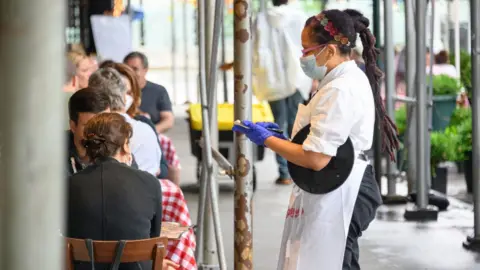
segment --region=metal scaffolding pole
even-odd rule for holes
[[[453,6],[451,11],[454,13],[454,43],[455,63],[455,68],[456,66],[458,76],[460,77],[461,66],[460,65],[460,22],[459,24],[460,18],[459,11],[460,9],[459,4],[459,0],[453,0]]]
[[[188,28],[187,9],[188,5],[187,1],[182,2],[182,10],[183,28],[183,32],[184,54],[184,78],[186,98],[186,102],[191,102],[190,90],[189,85],[189,45],[189,41],[188,37],[189,33]]]
[[[217,93],[213,90],[209,84],[209,79],[211,76],[211,69],[210,69],[212,57],[213,43],[214,20],[215,4],[214,0],[202,0],[198,2],[203,1],[204,25],[204,40],[205,44],[204,46],[205,60],[204,65],[198,67],[200,68],[204,68],[206,73],[207,85],[206,84],[207,103],[205,104],[208,108],[208,116],[210,123],[209,127],[212,147],[218,150],[218,131],[217,108]],[[211,197],[207,195],[206,200],[205,218],[203,226],[205,236],[203,244],[204,254],[203,260],[206,265],[210,265],[215,264],[218,251],[215,246],[213,225],[212,222],[212,211],[209,205],[211,205]],[[213,188],[218,191],[218,185],[216,179],[218,170],[216,164],[213,164],[212,170],[213,184]],[[203,169],[206,169],[204,164]]]
[[[223,9],[223,14],[221,34],[221,46],[222,50],[221,55],[221,63],[226,63],[226,44],[225,23],[224,19],[225,13],[225,6]],[[222,71],[223,87],[223,99],[224,103],[228,103],[228,90],[227,71],[225,70]]]
[[[405,0],[405,19],[406,25],[405,29],[406,31],[405,35],[406,39],[405,70],[405,79],[407,96],[411,98],[415,98],[415,64],[416,60],[415,51],[415,31],[414,8],[415,3],[414,0]],[[416,167],[417,165],[415,149],[416,141],[416,113],[415,109],[416,105],[406,104],[407,108],[407,134],[405,142],[406,142],[408,170],[407,169],[408,192],[411,193],[415,191]]]
[[[252,150],[252,145],[244,134],[235,133],[235,145],[236,153],[235,172],[234,211],[234,269],[242,270],[249,269],[253,269],[253,243],[252,235],[253,231],[252,210],[253,183],[252,178],[253,161]],[[234,86],[234,119],[239,120],[251,120],[252,108],[252,93],[251,89],[252,73],[252,44],[251,19],[253,6],[251,0],[234,0],[234,7]]]
[[[433,49],[434,43],[434,34],[435,10],[435,0],[430,0],[431,7],[430,28],[430,48],[429,52],[430,56],[429,71],[428,77],[429,77],[428,83],[429,82],[427,89],[428,89],[427,100],[427,121],[428,127],[427,131],[425,135],[426,145],[426,159],[425,163],[429,166],[426,167],[427,193],[427,197],[429,192],[431,184],[432,177],[431,176],[431,146],[430,133],[433,129],[432,117],[433,111],[433,75],[434,53]]]
[[[416,44],[417,60],[415,85],[416,89],[417,105],[416,109],[417,113],[417,120],[416,124],[417,134],[417,143],[416,147],[417,161],[417,175],[416,179],[417,189],[416,205],[407,209],[404,215],[406,220],[436,220],[438,217],[438,209],[435,207],[429,207],[428,202],[427,167],[430,165],[426,163],[427,159],[426,154],[426,133],[428,133],[427,118],[427,104],[426,81],[426,65],[425,61],[426,49],[426,21],[427,1],[416,1],[416,8],[415,16],[416,28]]]
[[[395,114],[394,101],[393,97],[395,92],[395,63],[394,59],[393,30],[393,5],[392,1],[383,1],[384,7],[383,17],[384,25],[384,49],[385,81],[385,86],[386,110],[388,115],[391,119],[395,119]],[[387,172],[386,176],[388,180],[387,189],[387,193],[383,200],[385,204],[393,203],[397,203],[399,199],[403,202],[407,202],[404,197],[400,198],[396,193],[396,168],[394,163],[387,157]]]
[[[375,177],[378,184],[381,190],[381,181],[383,173],[382,172],[382,143],[380,129],[380,120],[378,119],[378,115],[376,115],[374,133],[374,140],[373,145],[374,159]],[[379,13],[380,5],[380,0],[373,0],[373,19],[374,17],[373,26],[374,36],[377,37],[376,47],[379,48],[380,32],[380,11]]]
[[[176,34],[175,13],[175,0],[171,0],[170,5],[171,28],[171,64],[172,80],[173,102],[175,104],[177,104],[177,100],[176,81],[176,45],[177,47],[176,40]]]
[[[480,88],[480,14],[477,13],[480,8],[480,0],[471,0],[470,12],[471,14],[471,30],[472,36],[471,44],[472,72],[471,76],[472,80],[472,87],[473,91],[472,95],[472,142],[473,162],[476,166],[473,166],[473,180],[474,202],[474,234],[472,237],[468,237],[464,245],[466,248],[477,251],[480,251],[480,166],[478,166],[480,162],[480,110],[480,93],[478,92]]]
[[[0,68],[0,239],[0,269],[45,269],[58,270],[63,269],[64,245],[60,234],[64,224],[64,185],[65,181],[63,172],[64,140],[63,125],[65,121],[62,108],[66,105],[60,93],[63,85],[65,38],[65,0],[52,5],[52,1],[44,0],[33,1],[27,0],[4,0],[0,9],[0,58],[3,63]],[[34,43],[35,50],[31,50]]]

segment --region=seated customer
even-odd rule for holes
[[[162,193],[159,181],[153,176],[148,173],[130,167],[132,156],[130,150],[129,141],[132,135],[132,128],[122,115],[115,113],[102,113],[89,120],[84,129],[84,138],[82,142],[86,150],[86,154],[93,164],[82,171],[70,177],[68,193],[68,215],[67,236],[74,238],[111,241],[118,240],[133,240],[146,239],[160,236],[162,213]],[[151,269],[151,262],[140,262],[142,263],[121,264],[120,269]],[[90,263],[77,263],[75,270],[90,269]],[[95,269],[109,269],[110,265],[96,264]]]
[[[67,168],[67,176],[84,169],[90,162],[89,158],[86,154],[86,150],[82,144],[84,127],[87,122],[96,115],[103,112],[110,112],[110,103],[109,96],[100,91],[93,91],[87,88],[85,88],[74,93],[70,98],[68,103],[69,113],[69,122],[70,128],[67,132],[67,149],[68,153]]]
[[[124,59],[124,63],[126,64],[134,70],[137,76],[142,95],[142,100],[140,108],[143,112],[147,113],[154,124],[158,133],[161,134],[173,127],[175,119],[172,110],[172,106],[169,95],[166,89],[162,86],[146,80],[146,76],[149,66],[147,57],[142,52],[131,52]]]
[[[128,66],[124,64],[112,62],[103,62],[101,65],[102,68],[108,67],[113,68],[120,73],[127,87],[127,101],[131,101],[126,103],[127,114],[136,120],[146,123],[156,132],[155,126],[151,120],[139,109],[141,102],[141,91],[134,71]],[[163,179],[169,179],[177,185],[179,185],[180,179],[180,165],[173,144],[170,139],[162,134],[158,134],[159,142],[160,148],[161,146],[162,156],[160,166],[160,174],[156,178]],[[174,163],[170,161],[174,159]]]
[[[108,95],[110,100],[111,111],[122,115],[132,127],[133,131],[131,142],[132,153],[134,156],[140,170],[146,171],[155,176],[160,173],[160,169],[161,151],[156,134],[147,124],[134,119],[127,114],[126,104],[131,97],[127,95],[127,87],[120,74],[115,69],[109,68],[102,68],[91,75],[89,82],[90,87],[96,91],[102,91]]]

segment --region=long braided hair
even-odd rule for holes
[[[341,34],[341,36],[348,38],[348,45],[343,42],[338,42],[332,34],[326,30],[319,19],[319,15],[311,17],[307,20],[306,25],[311,27],[313,33],[313,37],[318,44],[334,43],[338,44],[340,54],[349,55],[355,46],[358,32],[363,46],[363,51],[362,56],[365,63],[366,74],[371,86],[374,98],[376,112],[381,129],[382,146],[382,150],[389,155],[391,160],[395,161],[395,150],[399,148],[398,132],[395,124],[388,115],[381,97],[380,84],[383,74],[377,65],[377,58],[379,51],[375,46],[376,39],[369,29],[369,20],[363,14],[356,10],[348,9],[342,11],[334,9],[330,10],[326,10],[322,12],[320,18],[326,17]]]

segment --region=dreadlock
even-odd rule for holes
[[[391,160],[395,160],[395,150],[399,148],[398,134],[396,125],[388,115],[382,100],[380,90],[380,84],[383,74],[377,65],[377,58],[379,51],[375,46],[376,39],[369,29],[369,20],[362,15],[358,10],[347,9],[343,11],[333,9],[331,10],[326,10],[322,12],[333,24],[343,36],[348,37],[349,44],[337,44],[341,54],[350,54],[352,48],[354,48],[358,33],[363,46],[363,51],[362,56],[365,63],[366,74],[371,86],[374,98],[376,114],[381,128],[382,150],[388,154]],[[326,31],[322,25],[318,21],[315,15],[307,20],[306,24],[312,28],[313,36],[318,44],[325,44],[331,42],[335,42],[334,37]]]

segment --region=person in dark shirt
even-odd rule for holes
[[[74,93],[70,98],[68,103],[69,123],[70,128],[67,132],[67,149],[68,153],[67,170],[67,176],[71,175],[85,168],[89,163],[89,159],[86,154],[86,150],[82,144],[84,127],[87,122],[96,115],[103,112],[110,112],[110,103],[108,95],[107,95],[100,91],[95,91],[88,88],[84,88]]]
[[[174,122],[174,116],[172,110],[172,105],[168,93],[164,87],[146,80],[146,75],[148,71],[148,60],[146,56],[139,52],[133,52],[124,57],[124,63],[131,67],[135,71],[140,87],[142,90],[142,95],[140,109],[147,114],[154,124],[158,133],[162,134],[173,126]]]
[[[87,157],[91,160],[92,164],[83,170],[70,177],[68,192],[67,236],[73,238],[109,241],[122,240],[136,240],[152,238],[160,236],[162,217],[162,194],[160,182],[151,174],[130,167],[132,156],[129,145],[129,141],[132,135],[132,128],[122,115],[115,113],[103,113],[95,116],[86,123],[82,143],[86,150]],[[151,261],[121,264],[119,269],[126,270],[151,269]],[[91,269],[91,264],[76,262],[76,270]],[[96,264],[95,269],[110,269],[109,264]]]

